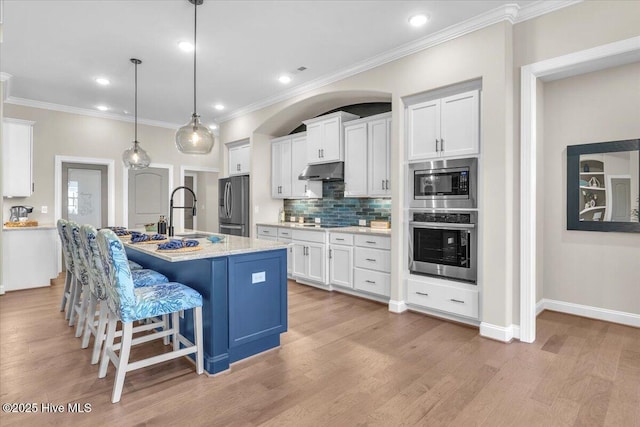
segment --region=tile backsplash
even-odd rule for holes
[[[313,218],[321,218],[322,223],[341,225],[358,225],[358,220],[365,219],[368,225],[371,220],[377,220],[390,221],[391,215],[391,199],[353,198],[344,197],[345,185],[343,181],[334,181],[330,182],[323,182],[323,199],[295,200],[284,200],[284,208],[287,221],[292,216],[298,217],[303,216],[306,222],[313,222]]]

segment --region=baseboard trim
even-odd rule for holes
[[[401,313],[407,311],[407,307],[405,301],[401,301],[391,300],[389,302],[389,311],[395,313]]]
[[[555,300],[547,299],[542,300],[543,309],[586,317],[640,328],[640,315],[632,313],[625,312],[590,306],[583,305]]]
[[[536,316],[538,316],[545,308],[545,301],[543,298],[536,303]]]
[[[506,327],[490,324],[485,322],[481,322],[480,327],[480,335],[484,337],[507,343],[511,341],[515,338],[514,334],[514,330],[517,326],[518,338],[520,334],[520,330],[519,326],[511,325]]]

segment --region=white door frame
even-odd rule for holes
[[[220,173],[219,168],[214,167],[181,165],[179,175],[179,185],[184,186],[185,181],[184,178],[189,172],[203,172]],[[181,209],[176,211],[176,224],[184,224],[184,211]],[[176,199],[174,202],[180,206],[184,206],[184,192],[182,191],[176,194]],[[197,215],[194,219],[194,227],[196,227],[197,219]]]
[[[185,182],[185,178],[188,177],[192,177],[193,181],[193,191],[197,194],[198,183],[197,178],[197,173],[190,171],[185,171],[182,181],[184,186]],[[198,216],[197,215],[193,217],[193,228],[194,230],[198,230],[197,221]],[[183,217],[182,220],[183,226],[184,224],[184,209],[182,209],[181,212]],[[183,191],[183,197],[182,195],[184,201],[184,193]]]
[[[56,155],[54,160],[55,164],[54,169],[54,222],[61,218],[61,213],[62,209],[61,205],[62,163],[74,163],[103,165],[107,165],[107,182],[108,186],[107,205],[107,220],[109,225],[114,225],[115,217],[115,162],[113,159]],[[62,271],[62,263],[61,256],[58,256],[58,272]],[[61,250],[60,242],[58,242],[58,254]]]
[[[520,341],[531,343],[535,341],[536,333],[536,284],[537,280],[536,269],[536,218],[537,214],[536,196],[537,168],[536,159],[538,142],[536,132],[537,114],[536,116],[537,97],[536,90],[537,80],[548,81],[577,75],[640,61],[640,36],[639,36],[530,64],[522,67],[521,72],[521,138],[520,142],[521,158],[520,189],[521,193],[520,208],[520,238],[521,242],[520,263]]]
[[[128,186],[129,180],[128,173],[129,169],[123,167],[123,183],[122,187],[123,199],[123,213],[122,224],[124,227],[128,227]],[[168,201],[170,200],[170,196],[173,189],[173,170],[174,166],[171,164],[151,163],[148,167],[155,168],[168,169],[168,187],[167,191],[168,197]],[[166,213],[169,215],[169,212]],[[167,220],[168,222],[168,215]]]

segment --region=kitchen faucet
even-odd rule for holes
[[[169,223],[168,232],[169,237],[174,236],[173,217],[173,208],[184,209],[192,209],[193,216],[196,216],[196,212],[197,200],[196,196],[192,189],[185,186],[180,186],[175,188],[171,194],[170,201]],[[188,190],[193,196],[193,206],[174,206],[174,202],[173,198],[176,191],[181,189]]]

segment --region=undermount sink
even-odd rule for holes
[[[201,238],[205,238],[210,236],[210,234],[200,233],[188,233],[184,234],[178,234],[174,237],[192,238],[191,239]]]

